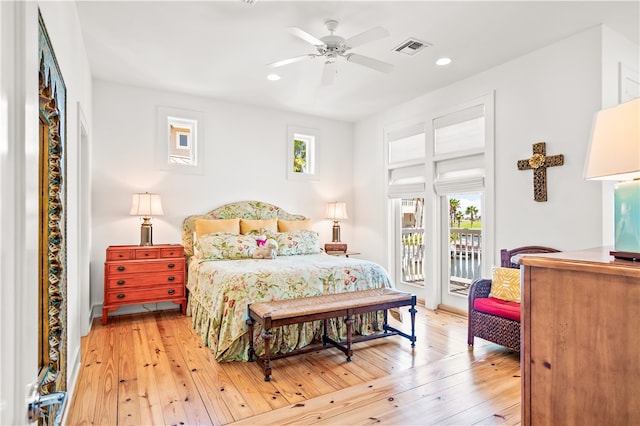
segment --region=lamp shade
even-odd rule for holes
[[[136,193],[132,194],[132,200],[131,204],[130,215],[146,217],[163,215],[163,212],[160,194],[153,194],[146,192],[144,193]]]
[[[346,203],[340,202],[329,202],[326,207],[325,218],[328,219],[337,220],[348,219],[346,207]]]
[[[632,100],[598,112],[594,118],[589,149],[585,166],[584,175],[585,179],[612,180],[620,181],[636,179],[640,178],[640,97]]]

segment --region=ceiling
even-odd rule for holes
[[[347,121],[354,121],[485,70],[603,22],[634,42],[640,43],[640,1],[569,2],[513,1],[494,2],[428,1],[342,1],[338,2],[257,0],[252,5],[239,0],[215,1],[77,1],[77,8],[93,78],[137,86],[161,89]],[[287,58],[315,52],[313,46],[287,32],[286,27],[296,26],[318,38],[329,34],[323,22],[328,19],[337,19],[340,23],[335,34],[348,38],[376,26],[387,28],[390,36],[356,47],[351,51],[394,64],[394,70],[388,75],[339,58],[335,80],[332,86],[321,86],[323,62],[320,58],[269,69],[266,64]],[[411,56],[393,50],[409,38],[415,38],[433,45]],[[443,67],[435,65],[435,60],[443,56],[451,57],[453,63]],[[268,81],[265,76],[274,72],[280,74],[281,81]]]

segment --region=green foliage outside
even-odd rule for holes
[[[307,145],[305,141],[298,140],[294,140],[294,157],[293,162],[294,160],[293,168],[294,172],[299,173],[303,173],[306,171],[307,161]]]

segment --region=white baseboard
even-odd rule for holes
[[[159,303],[153,303],[137,305],[132,305],[124,306],[114,312],[110,312],[112,316],[141,313],[175,309],[179,308],[181,306],[171,302],[161,302]],[[91,310],[92,312],[90,323],[93,323],[93,319],[102,317],[102,304],[94,305]]]

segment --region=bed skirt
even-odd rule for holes
[[[192,325],[197,334],[202,338],[203,343],[211,349],[216,360],[220,362],[237,361],[248,361],[248,351],[249,345],[248,326],[245,325],[245,333],[230,342],[221,342],[216,331],[220,329],[220,325],[215,323],[216,319],[209,315],[210,309],[205,308],[195,297],[189,297],[187,308],[187,315],[192,317]],[[316,321],[309,323],[295,324],[272,329],[273,337],[270,344],[271,348],[271,354],[287,353],[306,346],[315,341],[320,341],[323,333],[322,321]],[[383,331],[384,315],[382,311],[361,314],[354,318],[353,332],[364,336]],[[329,321],[329,336],[335,340],[344,340],[346,336],[346,327],[343,317]],[[264,345],[261,327],[255,327],[254,334],[254,344],[257,355],[264,355]]]

